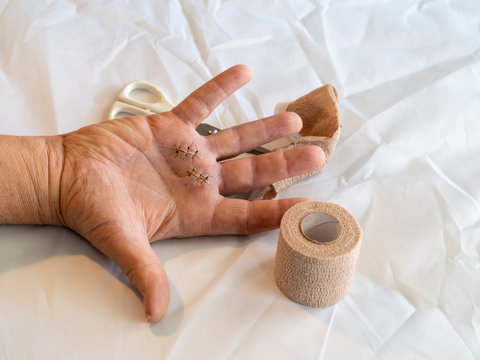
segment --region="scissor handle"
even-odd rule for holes
[[[118,115],[123,114],[124,116],[131,115],[142,115],[147,116],[155,113],[152,112],[139,107],[128,104],[124,102],[119,101],[115,101],[112,106],[110,110],[108,115],[108,119],[114,119],[121,116]]]
[[[109,113],[109,119],[114,119],[121,113],[136,115],[150,115],[156,113],[160,113],[171,110],[173,106],[159,89],[154,85],[145,81],[132,81],[120,92]],[[136,90],[142,90],[150,93],[154,95],[156,99],[154,102],[145,101],[131,97],[131,93]]]

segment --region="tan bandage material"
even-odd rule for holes
[[[315,145],[320,146],[323,150],[325,154],[325,164],[330,161],[339,138],[341,125],[339,119],[337,101],[337,93],[333,85],[329,84],[317,89],[301,97],[288,105],[286,110],[296,112],[302,119],[303,123],[303,127],[300,133],[301,137],[291,144],[273,150],[276,151],[285,150],[302,146]],[[263,191],[259,197],[265,199],[273,199],[278,193],[294,183],[313,175],[319,174],[323,169],[322,168],[276,182]]]
[[[290,299],[298,303],[314,307],[323,307],[335,304],[346,295],[350,287],[354,273],[360,247],[362,231],[356,219],[346,210],[342,207],[333,203],[309,201],[297,204],[288,210],[282,218],[275,261],[274,276],[279,289]],[[322,216],[338,221],[338,226],[332,241],[324,242],[317,242],[307,237],[302,229],[302,221],[311,214],[324,214]],[[318,227],[326,224],[320,223],[314,225]]]

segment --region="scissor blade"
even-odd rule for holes
[[[201,123],[196,129],[196,130],[200,135],[204,136],[208,136],[216,133],[221,130],[211,125],[203,123]],[[258,155],[265,154],[271,152],[269,149],[260,146],[247,152],[254,155]]]
[[[247,152],[254,155],[259,155],[266,154],[272,151],[263,147],[258,147],[253,149]]]
[[[211,135],[221,130],[217,128],[208,124],[202,123],[196,128],[196,130],[200,135],[205,136]]]

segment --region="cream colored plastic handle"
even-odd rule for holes
[[[108,115],[109,119],[117,118],[120,113],[135,115],[150,115],[156,113],[160,113],[171,110],[173,106],[159,89],[154,85],[145,81],[133,81],[126,86],[118,96],[116,100],[113,104]],[[149,92],[154,95],[156,99],[155,102],[142,101],[142,100],[133,98],[131,95],[136,90]]]

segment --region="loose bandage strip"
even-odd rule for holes
[[[339,119],[337,100],[337,93],[333,85],[329,84],[312,91],[296,100],[288,105],[286,110],[296,112],[302,119],[303,127],[300,133],[300,138],[288,145],[273,150],[279,151],[311,145],[316,145],[321,147],[325,154],[325,164],[329,162],[333,154],[340,135],[340,131],[341,125]],[[322,168],[275,182],[261,192],[256,198],[272,199],[281,191],[293,184],[307,177],[318,174],[324,169]]]

